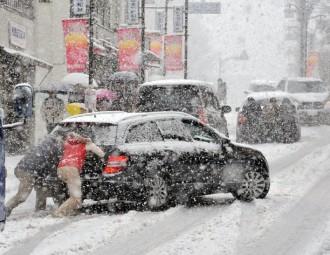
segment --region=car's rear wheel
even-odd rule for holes
[[[170,198],[169,197],[169,188],[168,181],[162,176],[158,174],[148,177],[146,183],[146,187],[145,202],[147,207],[151,210],[159,210],[166,209],[169,205]]]
[[[243,176],[242,182],[241,183],[239,187],[234,191],[232,193],[234,196],[236,198],[243,201],[251,201],[255,198],[264,198],[267,194],[269,190],[269,180],[266,176],[259,172],[253,171],[247,171]]]

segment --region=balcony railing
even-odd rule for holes
[[[29,18],[33,18],[34,16],[33,0],[0,0],[0,7],[3,6],[11,10],[13,10]]]

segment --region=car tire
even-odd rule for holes
[[[268,177],[264,174],[258,171],[249,171],[243,174],[243,181],[241,185],[236,190],[232,191],[233,196],[237,199],[243,201],[249,202],[253,200],[255,198],[261,198],[261,199],[266,197],[269,191],[270,185],[269,177]]]
[[[171,201],[170,197],[169,182],[167,178],[163,175],[160,173],[156,173],[158,174],[149,175],[146,180],[145,185],[145,195],[144,193],[145,204],[148,209],[152,211],[158,211],[167,209],[170,205],[170,201]]]

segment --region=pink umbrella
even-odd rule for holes
[[[107,89],[98,89],[96,92],[96,96],[98,100],[109,100],[111,101],[116,98],[116,94],[113,92]]]

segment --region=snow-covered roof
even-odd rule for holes
[[[251,97],[258,101],[258,100],[262,100],[272,98],[278,98],[276,99],[287,98],[292,99],[292,96],[289,94],[285,92],[279,91],[271,91],[267,92],[256,92],[248,94],[248,97],[247,95],[246,99],[250,97]]]
[[[5,47],[1,45],[0,44],[0,48],[3,48],[3,50],[12,55],[15,55],[29,60],[39,66],[44,67],[42,68],[52,69],[53,67],[53,65],[45,61],[30,55],[24,52],[15,50],[10,48]]]
[[[254,80],[251,80],[250,84],[253,85],[268,85],[272,86],[276,84],[276,81],[270,80],[265,80],[258,79]]]
[[[141,87],[144,86],[166,86],[170,87],[175,86],[185,85],[202,86],[210,88],[212,90],[214,90],[214,84],[209,82],[196,80],[180,79],[170,79],[168,80],[159,80],[155,81],[147,82],[141,85]]]
[[[188,114],[181,112],[170,112],[172,111],[164,112],[159,112],[133,113],[129,113],[121,111],[103,111],[105,112],[100,112],[88,113],[77,115],[67,118],[61,122],[64,123],[71,123],[75,122],[86,123],[106,123],[115,125],[122,121],[127,120],[139,119],[144,118],[148,118],[148,117],[152,118],[164,116],[169,117],[184,117],[195,118]]]
[[[310,77],[290,77],[286,79],[290,81],[306,82],[322,82],[322,80],[318,78]]]

